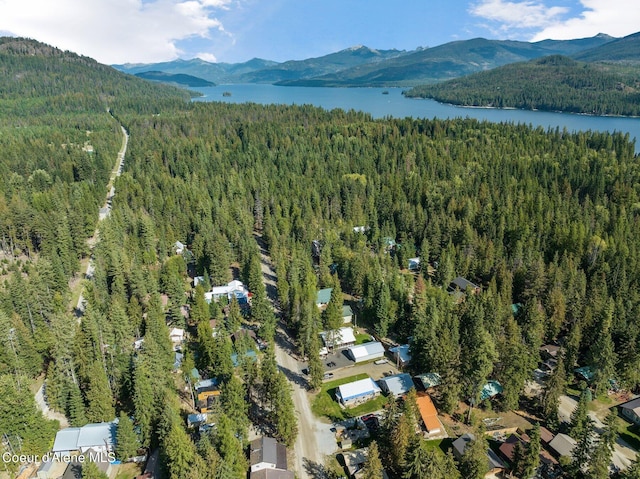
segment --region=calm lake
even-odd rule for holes
[[[289,87],[260,84],[234,84],[192,89],[203,93],[203,97],[195,98],[194,101],[222,101],[232,103],[252,102],[262,104],[310,104],[331,110],[337,108],[348,110],[352,109],[370,113],[375,118],[390,116],[398,118],[408,117],[421,118],[448,118],[467,117],[495,122],[508,122],[528,124],[535,126],[565,128],[569,131],[604,131],[629,133],[630,137],[636,139],[635,151],[640,154],[640,118],[599,117],[573,114],[505,109],[468,108],[442,104],[432,100],[420,99],[408,99],[402,96],[402,88],[337,88],[315,87]],[[229,92],[232,96],[223,96],[223,92]],[[389,94],[381,94],[385,90]]]

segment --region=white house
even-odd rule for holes
[[[327,348],[331,348],[342,349],[351,346],[355,344],[356,340],[352,327],[344,327],[334,332],[321,332],[320,334],[324,343]]]
[[[369,377],[364,379],[341,385],[336,390],[336,397],[339,402],[345,406],[350,406],[367,401],[376,397],[381,394],[381,388]]]
[[[186,247],[182,242],[178,241],[176,241],[173,246],[173,249],[176,254],[183,254],[183,253],[186,248]]]
[[[210,291],[204,294],[206,302],[210,303],[213,301],[217,302],[220,298],[225,297],[230,301],[235,296],[239,304],[248,304],[249,301],[252,295],[240,280],[234,280],[226,285],[212,287]]]
[[[342,310],[342,315],[343,323],[352,323],[354,313],[353,312],[352,308],[348,305],[343,305]]]
[[[178,328],[172,328],[169,334],[170,338],[170,339],[173,344],[174,349],[176,349],[180,347],[184,341],[185,339],[185,333],[184,329]]]

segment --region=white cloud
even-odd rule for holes
[[[231,0],[61,0],[0,0],[0,29],[21,36],[29,37],[68,50],[90,56],[103,63],[146,62],[158,62],[177,58],[181,52],[175,43],[183,39],[210,38],[211,31],[224,31],[223,24],[214,17],[215,9],[228,8]]]
[[[516,2],[501,0],[483,0],[470,8],[470,13],[474,15],[490,21],[497,22],[500,26],[500,30],[507,31],[515,29],[547,27],[557,21],[557,18],[567,13],[568,9],[565,7],[548,7],[540,2],[532,1],[514,1]]]
[[[202,60],[207,61],[205,62],[215,63],[217,62],[217,58],[211,53],[201,52],[203,53],[198,53],[196,54],[196,58],[200,58]]]
[[[640,31],[640,11],[637,0],[580,0],[584,9],[579,16],[562,21],[555,22],[545,28],[534,36],[532,41],[536,41],[550,38],[555,39],[566,39],[590,37],[600,33],[605,33],[617,37],[621,37]]]

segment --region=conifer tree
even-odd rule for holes
[[[375,440],[369,445],[367,458],[364,466],[362,475],[363,479],[382,479],[383,475],[383,466],[380,457],[378,446]]]
[[[289,447],[293,446],[298,433],[297,419],[295,413],[295,409],[291,395],[291,386],[282,372],[277,372],[275,383],[278,391],[275,396],[274,406],[273,410],[274,422],[276,433],[276,438]]]
[[[86,400],[87,404],[86,413],[86,417],[89,422],[105,422],[112,421],[115,416],[115,411],[113,405],[113,399],[107,376],[100,362],[96,361],[89,367],[88,387],[86,394]]]
[[[116,447],[116,453],[119,460],[124,461],[136,455],[139,446],[138,439],[135,433],[132,421],[124,411],[121,411],[117,428]]]
[[[461,459],[460,464],[460,472],[465,479],[482,479],[488,470],[488,463],[487,456],[488,444],[484,432],[481,431],[476,433],[474,438],[467,444],[464,454]]]
[[[67,406],[67,415],[70,421],[70,425],[74,427],[80,427],[88,423],[85,413],[85,407],[79,387],[72,381],[68,381],[69,395]]]
[[[91,461],[86,461],[81,467],[81,475],[82,479],[108,479],[107,475],[101,471],[99,469],[95,462]]]

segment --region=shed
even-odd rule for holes
[[[420,258],[418,257],[414,257],[416,258],[412,258],[408,259],[408,269],[412,271],[416,271],[420,269]]]
[[[190,428],[192,426],[196,427],[205,422],[206,422],[207,418],[207,414],[199,413],[200,414],[192,413],[194,414],[189,414],[187,417],[187,424]]]
[[[252,362],[256,362],[257,360],[257,355],[255,351],[251,349],[244,353],[244,357],[248,359],[248,360]],[[239,358],[237,353],[233,353],[231,356],[231,359],[234,367],[238,367],[240,364],[240,358]]]
[[[374,398],[381,394],[381,388],[369,377],[364,379],[356,381],[339,386],[336,390],[336,397],[339,402],[346,406],[354,405]]]
[[[437,434],[442,432],[443,428],[437,416],[437,410],[430,396],[426,394],[420,394],[417,398],[416,402],[422,419],[426,429],[429,434]]]
[[[403,344],[405,345],[400,345],[389,349],[390,352],[393,353],[396,364],[402,367],[409,363],[411,359],[410,348],[410,344]]]
[[[585,367],[580,367],[575,369],[574,371],[576,375],[577,375],[588,382],[590,382],[594,379],[595,375],[595,373],[592,367],[588,366],[583,366]]]
[[[52,473],[52,469],[54,465],[54,461],[45,461],[41,463],[41,464],[36,473],[37,479],[54,479]]]
[[[332,335],[331,332],[320,332],[324,345],[328,348],[335,348],[340,349],[355,345],[356,339],[352,327],[343,327],[338,330]]]
[[[182,254],[184,251],[186,247],[182,242],[178,241],[176,241],[173,246],[173,249],[176,254]]]
[[[433,372],[429,373],[425,373],[414,376],[414,380],[415,380],[417,384],[421,386],[423,390],[426,390],[433,387],[439,386],[441,383],[441,377],[438,373]]]
[[[382,390],[386,393],[398,397],[403,395],[410,391],[414,386],[413,380],[409,374],[404,373],[388,376],[378,380],[378,382]]]
[[[368,342],[355,346],[349,347],[347,351],[350,357],[357,363],[378,359],[383,357],[385,352],[384,347],[381,342]]]
[[[342,310],[342,315],[343,323],[351,323],[353,319],[353,314],[354,314],[352,309],[351,306],[347,305],[343,305]]]

